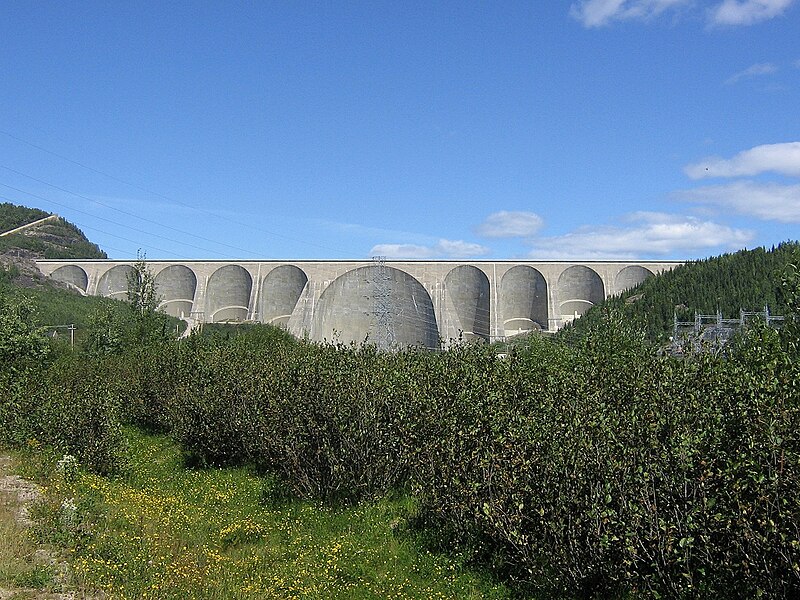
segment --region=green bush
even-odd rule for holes
[[[171,418],[174,435],[183,443],[193,460],[203,464],[226,464],[248,462],[280,475],[299,496],[332,499],[356,499],[383,493],[401,483],[405,472],[399,419],[392,394],[390,358],[369,347],[330,347],[279,341],[268,346],[254,346],[245,339],[238,338],[228,345],[200,345],[195,348],[202,356],[178,386]]]
[[[457,395],[433,409],[423,429],[437,428],[416,463],[415,488],[428,521],[447,530],[455,542],[481,549],[494,564],[529,588],[547,596],[611,597],[633,593],[654,597],[787,597],[800,592],[797,522],[800,518],[797,403],[792,389],[796,366],[782,351],[774,331],[758,330],[742,343],[749,351],[725,358],[702,354],[681,361],[657,356],[611,314],[579,349],[545,348],[539,340],[491,368],[469,367],[481,376],[458,389]],[[486,385],[479,395],[473,392],[483,381]]]
[[[407,468],[400,398],[396,397],[393,384],[394,361],[371,346],[343,347],[305,345],[278,359],[282,366],[274,365],[276,376],[264,389],[262,397],[270,398],[252,418],[259,428],[250,437],[251,453],[256,463],[281,475],[299,495],[330,500],[351,500],[382,495],[403,484]]]
[[[121,427],[120,406],[124,400],[121,396],[118,381],[111,376],[103,362],[83,360],[75,356],[57,361],[46,373],[44,381],[39,382],[39,391],[33,395],[35,407],[32,420],[34,424],[32,437],[51,446],[61,453],[74,455],[86,467],[100,473],[118,472],[125,467],[124,440]]]
[[[48,341],[35,325],[33,305],[27,299],[12,297],[0,291],[0,443],[19,445],[29,438],[29,423],[31,411],[31,388],[39,368],[46,367],[51,353]]]
[[[243,328],[234,334],[125,346],[113,353],[69,354],[53,359],[25,311],[5,310],[1,325],[11,334],[0,354],[6,368],[0,374],[0,434],[13,444],[36,438],[99,472],[124,468],[123,421],[170,433],[199,465],[250,464],[280,477],[291,494],[337,502],[375,498],[399,488],[411,491],[419,506],[421,521],[434,529],[440,542],[451,544],[517,582],[522,590],[544,597],[793,597],[800,594],[800,369],[797,321],[790,320],[780,333],[759,324],[747,330],[721,355],[701,351],[680,359],[660,355],[620,311],[608,310],[571,344],[535,336],[498,358],[491,346],[459,346],[441,353],[410,350],[385,354],[370,346],[327,346],[300,342],[275,328]],[[799,278],[787,272],[786,305],[797,306]]]

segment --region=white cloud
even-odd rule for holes
[[[431,247],[411,244],[379,244],[372,247],[370,251],[370,256],[384,256],[391,259],[403,258],[406,259],[426,259],[433,258],[434,254]]]
[[[775,183],[763,183],[746,180],[715,186],[707,186],[681,192],[676,195],[681,199],[760,219],[789,223],[800,223],[800,184],[790,185],[783,185]]]
[[[628,226],[584,227],[565,235],[535,240],[530,254],[531,258],[557,259],[582,258],[635,259],[644,256],[665,256],[680,253],[684,254],[716,248],[737,249],[746,245],[753,237],[753,232],[732,228],[709,221],[704,221],[693,217],[672,215],[661,213],[640,212],[627,216]]]
[[[570,8],[570,15],[579,21],[587,28],[605,26],[614,21],[629,20],[646,20],[657,16],[667,10],[687,4],[689,0],[582,0],[572,4]]]
[[[741,25],[749,25],[782,15],[795,0],[725,0],[710,9],[709,19],[712,24],[732,26]]]
[[[767,172],[772,172],[784,175],[800,177],[800,142],[781,143],[757,146],[744,151],[729,159],[717,157],[710,157],[696,163],[688,165],[684,168],[684,172],[694,180],[715,177],[729,177],[752,176]]]
[[[489,249],[481,245],[458,240],[451,240],[441,239],[435,244],[430,246],[411,244],[377,244],[370,251],[371,256],[384,256],[391,259],[422,259],[445,258],[471,258],[488,254]]]
[[[538,215],[532,212],[514,211],[500,211],[489,215],[483,223],[479,225],[476,231],[478,235],[490,238],[530,237],[540,230],[543,224],[543,219]]]
[[[730,77],[725,82],[726,85],[731,85],[736,83],[743,79],[746,79],[760,76],[772,74],[778,71],[778,67],[771,63],[757,63],[742,71],[736,73]]]
[[[616,21],[635,20],[646,21],[659,16],[663,13],[685,7],[691,10],[697,3],[692,0],[579,0],[570,5],[570,15],[587,28],[606,26]],[[720,26],[749,25],[780,16],[796,0],[725,0],[711,3],[707,11],[707,17],[710,24]]]
[[[490,251],[487,247],[474,243],[470,243],[462,241],[453,241],[444,239],[440,239],[434,248],[443,255],[451,257],[471,257],[485,255]]]

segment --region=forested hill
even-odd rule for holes
[[[34,208],[30,208],[9,203],[2,203],[0,206],[0,233],[8,231],[43,218],[49,216],[50,213]]]
[[[800,258],[800,242],[786,242],[770,249],[757,248],[686,263],[672,270],[650,278],[638,286],[595,306],[582,317],[563,329],[560,335],[567,339],[580,335],[601,317],[602,312],[612,307],[620,309],[631,321],[642,324],[653,341],[671,336],[675,314],[682,321],[692,321],[695,314],[715,314],[719,308],[725,318],[738,318],[740,311],[762,311],[766,305],[772,313],[778,315],[786,314],[786,306],[781,290],[781,274],[789,263],[797,263]]]
[[[50,220],[20,232],[0,237],[0,254],[8,254],[20,249],[25,254],[48,259],[67,259],[92,258],[104,259],[108,256],[95,244],[89,241],[80,229],[61,218]],[[0,234],[44,218],[52,214],[41,210],[2,202],[0,206]]]

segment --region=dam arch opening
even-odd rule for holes
[[[239,322],[247,320],[252,286],[252,278],[249,272],[239,265],[226,265],[213,272],[209,278],[206,288],[206,308],[205,317],[208,322]]]
[[[308,282],[308,277],[304,271],[295,265],[279,265],[266,274],[261,282],[258,309],[258,317],[260,322],[286,327],[293,312]]]
[[[558,278],[557,287],[558,306],[562,321],[565,323],[583,315],[593,306],[603,301],[605,297],[605,288],[601,277],[595,270],[584,265],[572,265],[564,270]]]
[[[536,269],[527,265],[518,265],[508,270],[502,277],[500,285],[499,311],[502,318],[503,335],[507,337],[523,334],[535,330],[547,330],[549,322],[548,317],[548,288],[544,276]]]
[[[184,265],[170,265],[160,270],[155,276],[154,280],[157,293],[160,299],[159,309],[174,317],[183,318],[191,316],[197,285],[197,277],[193,270]]]
[[[488,277],[482,270],[472,265],[459,265],[448,272],[444,281],[444,286],[448,299],[452,306],[456,322],[457,335],[464,341],[480,340],[489,341],[490,337],[490,286]]]

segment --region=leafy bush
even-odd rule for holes
[[[68,357],[55,363],[46,373],[46,379],[39,383],[39,391],[33,395],[36,406],[33,415],[32,437],[53,447],[60,453],[74,455],[80,463],[99,473],[119,472],[125,466],[123,437],[121,428],[120,407],[124,399],[121,395],[118,381],[109,375],[103,362],[83,360],[75,357]]]
[[[16,444],[25,441],[30,410],[30,396],[28,387],[34,372],[50,356],[50,347],[47,340],[34,324],[34,313],[32,304],[23,298],[14,298],[0,292],[0,442]]]
[[[9,335],[0,357],[9,367],[0,374],[3,438],[21,443],[33,437],[71,454],[96,471],[114,471],[124,466],[121,421],[169,432],[199,465],[250,464],[278,476],[293,494],[332,501],[356,501],[403,488],[415,495],[423,521],[436,529],[440,541],[456,546],[515,580],[522,589],[546,597],[793,597],[800,594],[800,374],[798,321],[790,318],[780,333],[759,324],[743,332],[725,354],[698,353],[679,359],[660,355],[626,312],[610,307],[587,322],[585,333],[569,342],[534,336],[499,358],[491,346],[461,346],[439,353],[412,350],[384,354],[369,346],[327,346],[299,342],[277,328],[239,328],[236,333],[150,343],[136,335],[113,351],[43,360],[47,350],[24,308],[5,309],[0,324]],[[800,308],[800,278],[794,265],[787,268],[782,298],[788,308]]]
[[[797,399],[792,389],[797,367],[782,351],[774,330],[754,330],[741,344],[746,350],[728,359],[702,354],[683,361],[656,356],[612,314],[575,349],[544,348],[538,339],[470,384],[489,383],[477,397],[466,387],[459,388],[455,398],[437,407],[423,429],[439,426],[416,463],[415,489],[430,522],[445,527],[456,542],[482,549],[497,566],[533,590],[548,596],[612,597],[637,592],[651,597],[786,597],[800,591],[798,539],[800,454]]]
[[[173,433],[184,445],[194,460],[204,464],[224,464],[250,462],[281,475],[297,494],[308,497],[355,499],[383,493],[402,482],[404,468],[398,415],[390,398],[392,373],[385,358],[373,348],[331,347],[301,344],[286,339],[276,329],[275,342],[269,346],[253,347],[246,338],[237,338],[227,345],[197,343],[195,349],[201,356],[178,386],[172,414]]]

